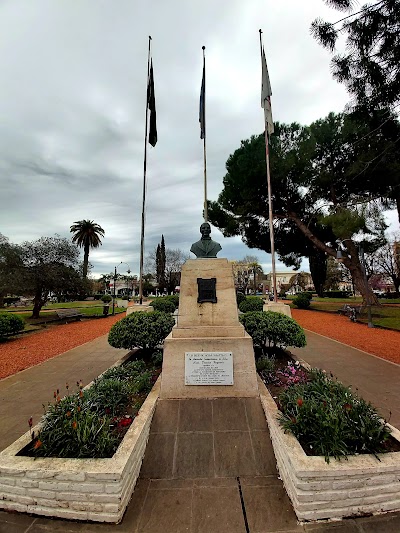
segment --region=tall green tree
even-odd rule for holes
[[[23,279],[22,283],[24,292],[29,293],[34,295],[32,318],[38,318],[41,309],[46,302],[51,291],[59,295],[80,292],[83,287],[82,285],[83,281],[79,271],[79,250],[68,240],[57,235],[53,237],[44,237],[32,242],[24,242],[20,247],[23,260]]]
[[[365,189],[365,179],[354,173],[354,166],[358,163],[359,153],[364,149],[363,142],[354,143],[361,140],[362,132],[357,133],[359,126],[352,116],[343,114],[337,115],[332,114],[308,127],[297,125],[275,124],[275,134],[271,138],[270,150],[275,242],[278,253],[292,255],[287,246],[287,235],[301,235],[309,241],[310,248],[335,258],[339,239],[345,256],[344,263],[351,272],[354,282],[366,301],[373,303],[377,301],[371,290],[365,286],[357,242],[362,239],[367,240],[369,249],[380,245],[385,225],[379,209],[368,201],[368,193]],[[227,171],[223,181],[224,187],[216,202],[210,202],[209,220],[220,229],[225,236],[240,235],[247,245],[269,251],[269,232],[264,139],[262,135],[242,142],[240,148],[228,158],[226,165]]]
[[[83,247],[84,251],[83,272],[83,278],[87,277],[89,261],[89,252],[91,248],[96,248],[102,245],[101,239],[106,234],[102,227],[93,221],[89,220],[82,220],[73,223],[70,228],[70,232],[74,234],[72,238],[72,242],[77,244],[79,247]]]
[[[311,31],[315,38],[325,47],[334,52],[339,37],[345,36],[346,42],[346,48],[344,53],[335,53],[331,65],[334,78],[345,84],[353,99],[353,103],[358,107],[378,109],[386,109],[400,104],[400,0],[378,0],[364,4],[360,9],[359,4],[352,0],[323,0],[327,5],[347,14],[339,20],[333,23],[317,19],[312,23]]]
[[[157,245],[156,256],[156,278],[159,290],[163,292],[166,287],[166,252],[164,236],[162,235],[161,243]]]
[[[4,307],[4,297],[8,294],[19,294],[21,289],[21,278],[23,263],[20,249],[17,245],[10,243],[8,238],[0,234],[0,307]]]

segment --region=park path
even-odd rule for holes
[[[381,358],[395,363],[400,364],[400,332],[378,328],[369,328],[364,324],[351,322],[348,318],[340,315],[318,311],[292,309],[292,318],[296,320],[303,328],[343,343]]]

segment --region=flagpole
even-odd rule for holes
[[[139,291],[139,302],[141,306],[143,302],[143,274],[144,252],[144,238],[145,216],[146,185],[147,156],[147,148],[148,126],[148,97],[146,92],[146,113],[145,126],[144,149],[144,163],[143,186],[142,208],[141,227],[141,234],[140,257],[140,268]],[[148,50],[147,80],[146,87],[146,91],[147,91],[149,81],[150,69],[151,43],[152,38],[149,35]]]
[[[204,86],[204,103],[203,101],[204,109],[204,126],[203,149],[204,171],[204,222],[208,222],[207,196],[207,182],[206,159],[206,124],[205,115],[206,111],[205,94],[205,46],[202,47],[203,53],[203,64]]]
[[[276,279],[275,256],[274,234],[272,204],[270,171],[269,156],[268,124],[266,118],[265,109],[264,111],[265,138],[266,154],[267,184],[268,192],[268,199],[269,221],[269,228],[271,253],[272,267],[272,278],[274,297],[274,302],[277,303],[277,288]],[[260,42],[260,46],[261,58],[263,57],[262,54],[263,49],[262,46],[262,31],[260,28],[259,32]]]

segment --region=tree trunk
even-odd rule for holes
[[[354,284],[363,297],[363,303],[367,305],[381,305],[376,295],[375,295],[365,279],[362,265],[361,265],[356,244],[350,239],[346,239],[346,247],[351,255],[344,257],[343,262],[350,271]],[[295,222],[298,227],[309,240],[320,250],[335,258],[336,258],[336,250],[318,239],[304,222],[300,219],[296,213],[288,210],[289,218]]]
[[[33,302],[34,305],[31,317],[36,319],[40,317],[40,312],[47,300],[48,293],[43,294],[41,290],[38,290],[35,295]]]
[[[89,244],[86,244],[85,242],[84,248],[84,252],[83,271],[83,277],[85,278],[87,277],[89,258]]]

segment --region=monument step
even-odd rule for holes
[[[246,337],[243,325],[231,326],[206,326],[184,327],[179,327],[179,317],[178,319],[178,326],[173,328],[172,333],[172,338],[232,338],[239,337],[237,338]]]

